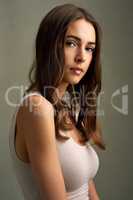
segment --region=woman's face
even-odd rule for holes
[[[69,25],[69,26],[65,36],[64,50],[65,60],[65,66],[64,71],[63,82],[70,84],[76,84],[80,81],[87,71],[89,67],[93,56],[93,52],[95,48],[96,37],[95,32],[93,25],[84,19],[80,19],[73,22]]]

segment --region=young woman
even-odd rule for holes
[[[71,4],[64,4],[56,7],[49,12],[44,18],[40,24],[36,39],[36,55],[34,64],[29,75],[31,83],[15,112],[10,133],[10,147],[13,163],[17,178],[22,189],[26,200],[64,200],[68,199],[83,200],[99,200],[93,179],[98,171],[99,164],[99,160],[97,155],[91,144],[92,142],[102,149],[105,149],[98,123],[96,115],[97,105],[97,98],[101,88],[100,42],[100,28],[93,16],[84,9]]]

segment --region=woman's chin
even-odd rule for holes
[[[71,79],[69,83],[73,85],[77,84],[81,81],[78,79],[77,80],[75,79],[72,80]]]
[[[81,79],[81,77],[78,77],[74,76],[72,77],[67,78],[69,77],[67,77],[65,81],[66,82],[69,84],[70,84],[74,85],[79,83]]]

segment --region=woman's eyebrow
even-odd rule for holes
[[[67,35],[66,38],[73,38],[79,42],[81,42],[81,39],[78,37],[74,35]],[[90,45],[94,44],[93,45],[97,44],[95,42],[89,41],[88,44]]]

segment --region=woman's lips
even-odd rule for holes
[[[79,75],[84,71],[80,68],[70,68],[70,70],[71,70],[73,74],[78,75]]]

